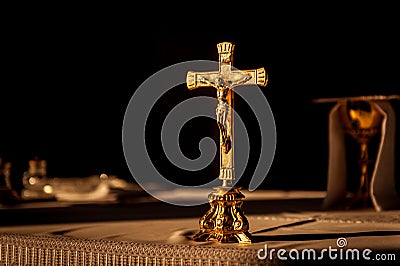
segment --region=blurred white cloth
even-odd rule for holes
[[[383,210],[400,208],[400,196],[396,190],[395,177],[395,128],[396,124],[395,113],[390,101],[383,100],[373,102],[376,106],[378,110],[383,116],[381,135],[378,151],[371,176],[371,195],[375,210],[379,211]],[[340,121],[339,108],[343,102],[338,102],[331,110],[329,116],[329,155],[327,185],[327,192],[324,201],[324,207],[329,208],[344,200],[347,194],[347,173],[346,158],[345,133],[342,125]]]

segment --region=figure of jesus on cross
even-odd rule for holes
[[[196,240],[208,240],[215,239],[221,242],[228,242],[251,243],[250,236],[248,232],[248,223],[240,209],[241,204],[244,197],[237,188],[233,187],[233,181],[235,180],[234,159],[234,117],[233,113],[234,103],[234,93],[233,88],[240,85],[255,85],[266,86],[268,79],[264,68],[249,70],[232,70],[234,46],[231,42],[222,42],[217,45],[219,57],[219,70],[212,72],[200,72],[188,71],[186,81],[188,89],[195,89],[201,87],[214,87],[217,91],[217,97],[218,103],[216,109],[217,122],[220,132],[220,168],[219,179],[222,180],[222,186],[209,195],[209,201],[212,207],[200,220],[200,225],[201,231],[193,238]],[[225,208],[213,208],[220,205]]]

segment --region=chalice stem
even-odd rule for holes
[[[368,157],[368,147],[367,143],[361,143],[361,153],[359,163],[361,166],[361,173],[359,189],[356,198],[361,198],[363,202],[364,207],[367,207],[369,198],[370,198],[370,184],[368,172],[368,165],[370,161]]]

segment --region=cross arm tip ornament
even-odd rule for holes
[[[248,73],[252,76],[252,80],[251,78],[248,82],[243,85],[250,84],[254,84],[265,87],[266,85],[267,87],[268,79],[268,74],[264,67],[260,67],[262,68],[257,68],[259,69],[244,71]]]
[[[196,88],[197,88],[196,85],[196,73],[192,71],[188,71],[186,78],[186,82],[188,89],[192,90]]]

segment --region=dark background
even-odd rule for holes
[[[387,16],[383,21],[368,17],[339,25],[333,17],[324,19],[322,15],[317,19],[299,17],[286,24],[281,16],[273,23],[260,24],[252,30],[233,27],[229,29],[200,27],[196,28],[174,27],[161,23],[154,27],[130,24],[117,20],[100,21],[87,19],[33,20],[14,27],[5,40],[7,47],[0,108],[1,119],[0,154],[4,160],[12,163],[13,184],[18,187],[29,160],[35,156],[48,161],[48,176],[72,177],[104,173],[113,174],[125,179],[134,181],[125,161],[122,145],[122,125],[126,108],[135,90],[151,75],[168,66],[190,60],[218,60],[216,44],[222,41],[230,41],[236,45],[234,66],[240,69],[265,67],[269,75],[269,83],[263,90],[274,115],[277,132],[277,144],[274,160],[267,178],[261,187],[267,189],[325,189],[328,158],[328,113],[333,104],[316,104],[311,101],[317,98],[368,95],[381,95],[400,94],[400,42],[398,38],[398,18]],[[218,174],[218,161],[200,173],[187,173],[188,179],[168,163],[154,139],[149,147],[153,158],[158,158],[157,166],[170,175],[171,180],[184,184],[199,183]],[[198,139],[207,135],[217,140],[218,129],[212,121],[198,119],[191,122],[182,133],[183,151],[190,157],[196,157]],[[153,134],[159,133],[159,123],[174,101],[201,94],[177,87],[175,95],[167,95],[162,101],[159,114],[151,114],[150,126],[154,127]],[[248,126],[257,146],[257,132],[254,119],[245,105],[239,104],[242,113],[249,117]],[[251,176],[257,158],[257,147],[251,155],[252,160],[241,181],[244,186]],[[215,91],[205,89],[202,93],[212,95]],[[399,102],[395,101],[394,106],[399,113]]]

